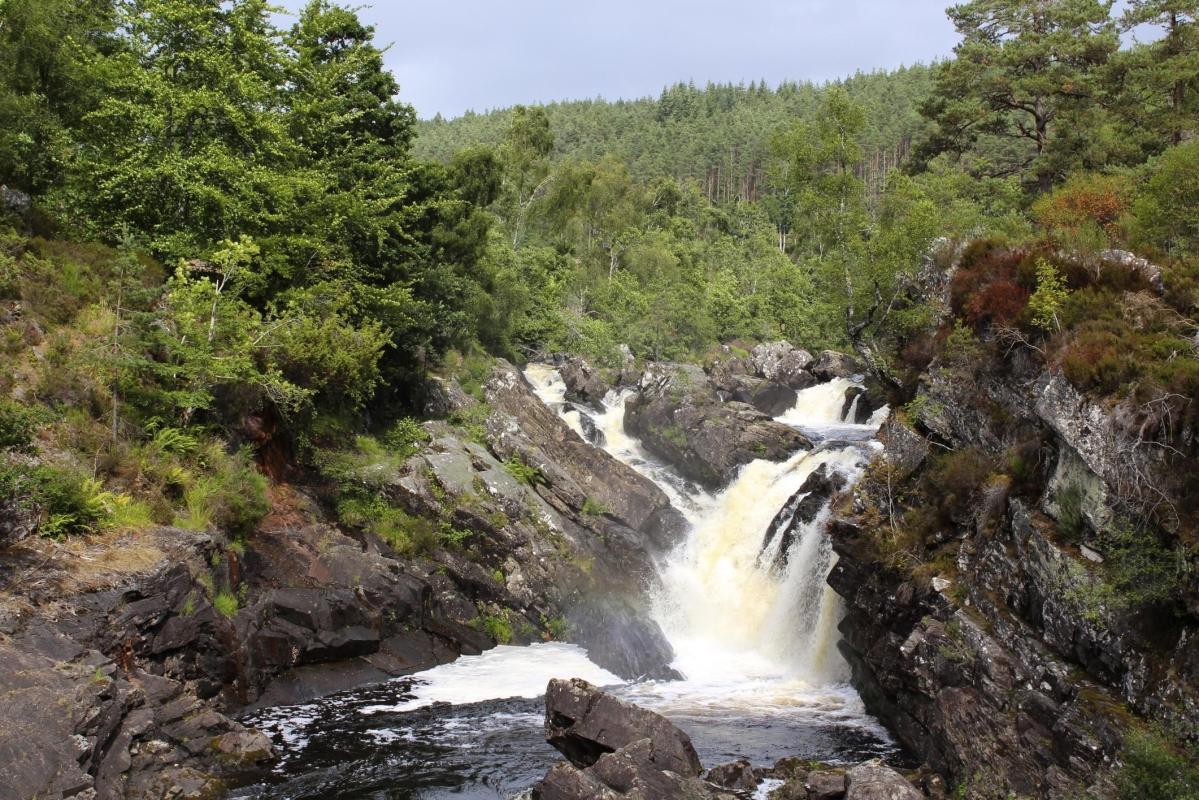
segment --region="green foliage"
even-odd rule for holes
[[[175,519],[176,526],[190,530],[203,531],[215,528],[236,536],[249,534],[270,508],[267,478],[259,472],[247,450],[240,450],[232,454],[226,453],[219,443],[211,443],[200,457],[206,473],[189,480],[183,490],[183,510]]]
[[[481,616],[481,622],[483,630],[495,641],[499,644],[507,644],[513,640],[513,631],[512,624],[505,615],[489,615]]]
[[[391,451],[396,458],[405,459],[421,451],[430,438],[429,434],[421,425],[419,421],[410,417],[403,417],[394,422],[381,436],[383,445]]]
[[[601,516],[608,513],[609,509],[601,502],[590,496],[585,499],[580,512],[586,516]]]
[[[230,618],[234,617],[239,609],[239,601],[237,596],[231,592],[226,590],[222,590],[215,595],[212,600],[213,606],[217,612],[226,617]]]
[[[1123,765],[1116,778],[1118,800],[1199,800],[1199,760],[1193,752],[1187,752],[1158,735],[1147,733],[1134,733],[1127,738],[1122,756]]]
[[[517,480],[531,487],[545,482],[544,476],[538,467],[528,464],[519,453],[514,453],[502,462],[505,470]]]
[[[569,623],[565,617],[559,616],[544,621],[544,626],[551,639],[557,641],[565,641],[569,638],[571,629]]]
[[[1057,519],[1059,532],[1070,542],[1080,542],[1084,532],[1085,519],[1082,508],[1085,495],[1081,487],[1075,484],[1070,484],[1060,488],[1057,492],[1055,498],[1058,509]]]
[[[1030,176],[1041,192],[1051,189],[1055,175],[1089,156],[1071,126],[1085,126],[1100,91],[1100,70],[1120,44],[1108,2],[1101,0],[1066,0],[1049,4],[1032,4],[1018,0],[974,0],[950,7],[947,11],[962,39],[955,49],[956,57],[937,66],[933,93],[923,109],[935,128],[923,147],[925,157],[941,152],[970,153],[972,167],[980,174],[994,175],[1020,171]]]
[[[1036,268],[1036,289],[1029,298],[1028,306],[1032,322],[1035,326],[1045,331],[1060,330],[1059,312],[1068,295],[1063,278],[1049,261],[1043,258],[1038,260]]]
[[[1169,546],[1151,529],[1138,528],[1128,521],[1120,519],[1115,521],[1098,534],[1098,543],[1104,555],[1107,578],[1123,605],[1130,607],[1154,606],[1168,607],[1177,603],[1188,570],[1181,545]]]
[[[1193,140],[1170,149],[1149,165],[1149,178],[1134,202],[1133,211],[1135,234],[1143,241],[1175,254],[1192,254],[1199,250],[1199,157],[1199,141]]]
[[[75,470],[43,465],[32,469],[10,466],[0,467],[0,497],[6,498],[6,507],[10,509],[22,508],[37,512],[39,516],[37,531],[40,535],[52,538],[96,532],[109,524],[112,511],[118,500],[118,495],[104,491],[99,483]]]
[[[7,398],[0,397],[0,450],[26,451],[32,448],[34,435],[39,424],[45,421],[44,416],[38,409],[25,406]]]

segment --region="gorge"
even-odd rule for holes
[[[590,407],[566,402],[566,385],[552,365],[531,364],[524,372],[540,400],[563,417],[577,435],[599,441],[603,450],[655,482],[687,519],[689,529],[675,548],[662,554],[650,587],[650,613],[676,654],[671,664],[683,678],[627,683],[588,661],[583,651],[567,645],[535,644],[523,649],[502,646],[393,683],[300,706],[273,708],[246,721],[272,734],[281,755],[276,782],[257,786],[241,797],[368,797],[371,790],[411,791],[413,796],[506,796],[529,787],[554,761],[552,751],[541,743],[540,698],[550,678],[577,677],[618,689],[616,695],[668,716],[689,731],[705,763],[720,763],[745,758],[760,764],[791,756],[822,761],[858,760],[877,755],[900,756],[889,735],[867,714],[848,682],[849,670],[836,648],[839,602],[825,582],[833,554],[821,529],[827,510],[801,525],[782,566],[775,566],[780,541],[766,542],[767,529],[789,502],[808,495],[800,489],[817,469],[827,464],[852,483],[872,454],[871,440],[886,410],[862,426],[842,421],[846,392],[855,384],[844,378],[803,390],[781,418],[810,436],[816,449],[797,452],[780,462],[752,461],[722,490],[711,493],[679,476],[624,431],[625,404],[637,389],[621,386]]]

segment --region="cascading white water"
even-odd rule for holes
[[[855,714],[861,709],[855,695],[843,687],[847,669],[835,647],[840,601],[824,581],[833,562],[831,548],[821,529],[825,512],[796,532],[782,570],[772,568],[781,536],[763,554],[762,541],[772,520],[815,470],[824,464],[853,482],[864,467],[871,439],[887,413],[879,412],[865,426],[842,422],[845,393],[854,383],[837,380],[801,391],[794,407],[777,418],[828,444],[778,463],[757,460],[745,466],[726,489],[713,495],[689,484],[651,456],[623,427],[624,405],[631,392],[609,393],[603,413],[592,417],[604,437],[603,449],[656,482],[691,522],[689,536],[660,563],[660,584],[653,596],[653,614],[677,652],[674,666],[686,676],[685,682],[641,684],[627,691],[637,702],[691,714],[698,708],[765,711],[808,705]],[[554,368],[534,364],[525,373],[543,401],[560,412],[580,434],[583,430],[580,412],[564,401],[565,386]]]
[[[885,409],[865,425],[848,425],[840,419],[850,381],[835,381],[801,392],[795,407],[778,418],[808,434],[818,445],[781,463],[753,461],[720,493],[703,491],[654,458],[623,427],[625,402],[632,393],[610,393],[601,412],[566,404],[561,376],[550,367],[534,365],[526,373],[543,401],[560,412],[568,424],[585,439],[592,424],[603,434],[603,449],[657,483],[691,524],[684,542],[660,560],[652,612],[676,650],[675,666],[686,679],[625,684],[591,662],[582,648],[565,642],[495,648],[409,677],[297,705],[266,708],[250,721],[271,734],[284,755],[274,768],[278,783],[258,783],[235,796],[283,800],[296,797],[386,796],[455,797],[515,797],[542,776],[558,756],[543,742],[540,694],[550,677],[583,677],[672,718],[690,734],[705,763],[718,764],[742,757],[767,764],[784,756],[855,760],[894,752],[887,732],[865,712],[861,699],[845,681],[845,667],[835,647],[839,601],[824,581],[834,560],[819,517],[794,529],[787,553],[779,553],[784,535],[775,535],[764,552],[761,544],[772,521],[811,473],[824,464],[853,481],[862,469]],[[764,797],[771,784],[762,785],[755,796]]]

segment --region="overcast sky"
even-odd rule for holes
[[[944,13],[948,0],[561,0],[377,0],[359,13],[376,27],[378,42],[394,44],[387,58],[401,85],[401,98],[414,105],[422,118],[527,103],[602,96],[611,99],[657,95],[665,85],[681,80],[732,82],[766,79],[772,85],[786,79],[823,81],[865,70],[929,61],[949,54],[957,38]],[[289,9],[303,6],[303,0],[284,0]]]

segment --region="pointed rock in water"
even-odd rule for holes
[[[557,764],[532,791],[534,800],[616,800],[623,798],[666,800],[711,800],[731,796],[701,779],[702,767],[687,735],[660,715],[620,700],[579,679],[550,681],[546,695],[546,739],[572,762]]]
[[[607,694],[588,682],[577,678],[569,680],[552,679],[547,687],[545,728],[547,741],[578,767],[585,768],[595,765],[602,756],[644,739],[653,741],[653,762],[658,768],[686,776],[698,776],[703,770],[689,736],[664,717]]]
[[[764,538],[759,558],[770,546],[777,535],[782,537],[773,560],[773,566],[778,569],[786,568],[790,550],[800,527],[813,522],[832,497],[847,485],[844,476],[829,468],[828,464],[823,464],[811,474],[773,519]]]
[[[559,366],[558,370],[566,387],[565,400],[586,405],[597,411],[603,411],[603,399],[610,388],[609,384],[598,371],[587,360],[577,356],[567,357]]]
[[[583,411],[576,406],[576,410],[579,414],[580,426],[588,443],[596,447],[603,447],[606,443],[606,438],[604,434],[597,425],[593,417]]]

